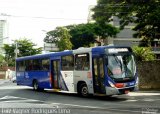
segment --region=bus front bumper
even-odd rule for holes
[[[107,87],[106,88],[106,95],[115,95],[126,94],[131,91],[135,91],[136,89],[136,87],[134,86],[131,87],[123,88]]]

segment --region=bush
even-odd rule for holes
[[[155,60],[155,54],[152,52],[151,47],[141,47],[135,46],[132,48],[135,55],[137,61],[150,61]]]

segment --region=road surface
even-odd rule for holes
[[[102,97],[92,96],[88,98],[82,98],[75,94],[61,93],[54,92],[51,90],[46,90],[43,92],[37,92],[33,91],[31,87],[21,86],[17,86],[16,83],[12,83],[11,81],[7,80],[0,80],[0,113],[3,114],[31,114],[29,113],[36,114],[89,114],[160,114],[160,92],[154,91],[142,92],[142,91],[130,93],[127,95],[123,95],[108,97]]]

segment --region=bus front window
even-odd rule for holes
[[[133,55],[129,54],[118,55],[112,54],[114,55],[109,55],[108,58],[108,74],[110,77],[116,81],[121,81],[129,79],[133,79],[135,75],[135,63]]]

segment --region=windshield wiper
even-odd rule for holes
[[[114,58],[115,58],[116,62],[120,64],[119,66],[120,66],[122,72],[122,63],[121,62],[115,54],[113,54]]]

